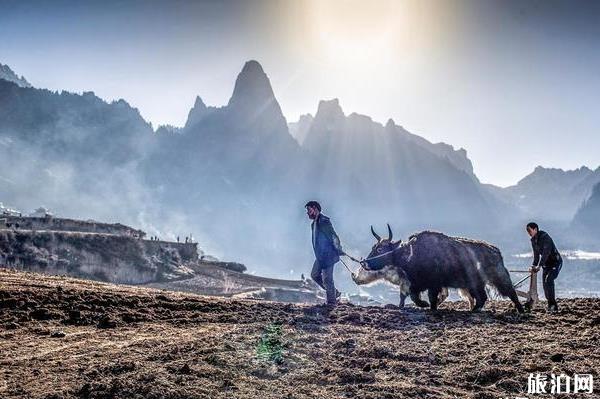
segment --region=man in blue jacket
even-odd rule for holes
[[[312,243],[316,259],[312,266],[311,277],[316,283],[326,291],[326,299],[328,305],[335,305],[340,292],[335,289],[333,278],[333,273],[334,265],[340,260],[340,256],[344,253],[341,246],[340,241],[331,223],[330,218],[321,213],[321,205],[316,201],[308,201],[305,206],[308,216],[312,221],[311,225],[312,233]]]

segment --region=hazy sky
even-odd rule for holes
[[[500,185],[512,185],[538,165],[573,168],[585,165],[595,168],[600,164],[600,1],[456,1],[327,1],[323,0],[255,1],[52,1],[0,0],[0,63],[7,64],[37,87],[79,92],[91,90],[106,100],[124,98],[154,124],[183,125],[197,94],[209,105],[225,105],[232,91],[235,78],[246,60],[256,59],[264,66],[288,122],[296,120],[301,113],[315,113],[319,99],[338,98],[346,113],[356,112],[368,115],[383,123],[390,117],[413,133],[467,149],[480,180]]]

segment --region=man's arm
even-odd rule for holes
[[[532,268],[539,269],[539,265],[540,255],[538,250],[538,246],[536,245],[532,242],[532,247],[534,255],[533,264],[532,263]]]
[[[552,252],[553,244],[553,243],[552,239],[548,236],[546,236],[541,244],[541,253],[540,266],[546,266],[546,264]]]
[[[329,219],[326,219],[322,221],[322,225],[321,226],[322,230],[325,234],[331,241],[334,247],[338,252],[339,254],[343,254],[343,250],[341,245],[340,240],[331,223]]]

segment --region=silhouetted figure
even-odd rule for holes
[[[178,235],[177,238],[177,243],[179,243],[180,239]]]
[[[554,312],[558,311],[555,295],[555,288],[554,281],[557,277],[562,267],[562,258],[555,245],[552,239],[545,231],[541,231],[536,223],[531,222],[527,224],[526,229],[531,238],[531,242],[534,255],[533,265],[531,267],[530,271],[537,271],[542,267],[543,271],[542,277],[544,293],[547,300],[548,312]],[[525,304],[531,306],[529,302]]]
[[[319,203],[315,201],[309,201],[305,206],[308,216],[312,221],[311,225],[312,231],[312,241],[315,258],[312,269],[311,274],[312,279],[321,287],[326,291],[327,305],[335,305],[337,299],[341,293],[335,289],[333,278],[334,265],[341,259],[338,257],[344,253],[341,246],[339,238],[336,233],[329,218],[321,213],[321,207]]]

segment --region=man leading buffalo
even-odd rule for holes
[[[312,242],[315,258],[312,269],[311,274],[312,279],[322,288],[326,291],[326,304],[334,307],[341,293],[335,287],[333,277],[334,266],[340,259],[340,255],[344,254],[337,234],[334,229],[329,217],[321,213],[321,205],[316,201],[308,201],[305,206],[309,219],[312,220],[311,226],[312,232]]]

